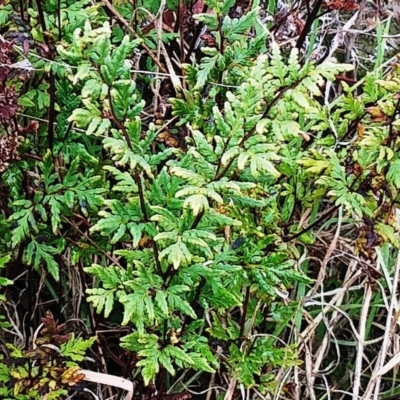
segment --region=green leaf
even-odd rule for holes
[[[13,281],[8,279],[4,277],[0,277],[0,287],[11,285],[15,284],[14,283]]]
[[[391,161],[390,166],[387,175],[387,177],[388,181],[392,183],[397,189],[400,189],[400,160],[396,160],[392,162]]]
[[[158,359],[161,365],[173,376],[175,375],[175,370],[172,365],[169,352],[165,349],[163,349],[160,353]]]
[[[167,257],[168,262],[173,265],[174,269],[178,269],[182,265],[189,265],[192,259],[192,255],[186,245],[179,237],[178,242],[169,246],[160,252],[159,257],[160,261]],[[153,240],[159,240],[159,234]]]
[[[134,248],[137,248],[143,235],[143,232],[146,230],[147,224],[143,224],[132,223],[129,227],[129,231],[131,235],[133,240],[132,244]]]
[[[232,19],[228,16],[225,17],[222,24],[222,31],[228,40],[232,42],[242,39],[243,35],[249,31],[256,23],[259,12],[259,7],[255,7],[249,12],[245,14],[239,19]]]
[[[169,210],[159,206],[153,206],[152,209],[156,214],[151,217],[151,221],[156,221],[166,230],[171,230],[178,229],[179,225],[179,221],[177,217],[170,211]]]
[[[279,171],[275,167],[270,160],[271,155],[267,154],[259,153],[253,154],[255,153],[250,153],[250,169],[251,173],[254,178],[258,178],[261,173],[265,173],[269,174],[275,178],[278,178],[280,175]]]
[[[218,60],[221,56],[217,54],[217,55],[210,57],[203,57],[200,65],[197,72],[197,80],[196,84],[195,89],[199,89],[203,88],[210,76],[217,63]],[[203,52],[207,50],[203,48]]]
[[[84,360],[84,356],[86,351],[91,347],[96,340],[96,337],[93,337],[87,340],[80,338],[75,339],[74,333],[71,337],[67,342],[62,344],[60,348],[61,354],[65,357],[69,358],[73,361],[80,362]]]
[[[185,208],[189,208],[191,209],[194,216],[197,216],[200,212],[209,210],[209,203],[207,197],[202,194],[195,194],[197,195],[192,195],[187,198],[184,203],[183,207]]]
[[[143,366],[141,373],[146,387],[152,380],[153,380],[159,371],[159,365],[158,358],[150,358],[143,360],[139,361],[136,365],[139,366]]]
[[[180,311],[194,319],[197,319],[197,316],[195,312],[189,303],[184,299],[180,296],[177,295],[171,292],[176,288],[176,284],[175,287],[171,287],[168,291],[168,298],[167,296],[169,308],[171,311],[175,310]]]
[[[14,11],[11,4],[3,4],[0,10],[0,25],[4,27],[9,20],[9,17]]]
[[[46,196],[44,200],[45,203],[48,202],[50,206],[51,216],[52,230],[55,235],[57,235],[61,222],[61,217],[62,205],[60,201],[58,200],[63,199],[62,196],[56,195],[54,196]]]
[[[240,149],[239,146],[234,146],[232,147],[222,155],[221,159],[221,163],[222,165],[226,165],[240,153]]]
[[[110,266],[106,267],[96,264],[92,264],[92,266],[83,268],[85,272],[90,274],[101,280],[103,286],[107,289],[113,289],[117,286],[125,281],[126,277],[126,271],[119,267],[115,266]]]
[[[19,202],[18,201],[14,202],[14,206],[23,205],[28,208],[24,208],[19,211],[13,213],[10,217],[10,221],[16,221],[17,227],[12,230],[12,242],[16,244],[20,243],[28,236],[31,231],[37,232],[37,226],[36,222],[34,218],[33,211],[34,207],[30,204],[33,204],[29,201],[23,200]]]
[[[158,290],[156,291],[155,302],[160,309],[161,311],[164,315],[166,318],[169,314],[169,310],[167,301],[167,297],[166,293],[160,290]]]
[[[194,361],[192,359],[189,355],[185,353],[185,351],[175,346],[168,345],[164,350],[164,353],[169,356],[175,359],[182,361],[187,364],[191,366],[192,365],[194,365]]]
[[[68,119],[69,122],[76,122],[77,126],[80,127],[84,128],[90,124],[93,118],[99,117],[101,116],[100,112],[97,112],[93,113],[93,112],[86,109],[80,108],[78,108],[73,111],[71,115]]]
[[[91,65],[91,64],[87,62],[84,62],[79,65],[76,73],[72,81],[73,85],[75,85],[81,80],[83,80],[90,75]]]
[[[9,254],[5,255],[4,255],[0,257],[0,269],[6,267],[7,263],[9,263],[11,259],[11,255]]]
[[[139,333],[144,333],[144,327],[145,323],[153,325],[154,321],[154,309],[149,291],[145,287],[141,285],[136,284],[134,289],[136,289],[134,293],[126,294],[122,295],[119,300],[124,306],[124,314],[123,318],[122,325],[126,325],[130,322],[133,322],[137,327]],[[126,285],[129,286],[129,282],[125,282]],[[135,284],[133,280],[131,284]]]
[[[26,260],[28,265],[33,265],[36,270],[40,272],[40,266],[43,261],[46,265],[48,271],[56,281],[59,281],[59,270],[60,268],[54,258],[54,255],[59,254],[63,249],[58,247],[58,249],[48,245],[42,244],[33,239],[28,245],[26,249],[25,254]]]
[[[170,173],[175,176],[177,176],[187,181],[189,184],[194,185],[201,186],[203,185],[205,181],[203,177],[199,174],[187,169],[179,167],[171,167],[170,169]]]
[[[35,107],[35,103],[27,96],[29,95],[23,95],[18,98],[18,105],[25,107]]]
[[[312,174],[319,175],[323,172],[330,168],[330,163],[327,159],[317,160],[309,158],[305,158],[297,161],[300,165],[306,167],[306,171]]]
[[[104,311],[104,317],[107,318],[109,317],[113,308],[115,292],[113,290],[109,290],[101,288],[96,288],[92,289],[87,289],[86,291],[89,295],[86,300],[91,303],[96,310],[96,312],[100,314]]]
[[[141,155],[132,150],[126,141],[122,139],[117,139],[109,137],[103,140],[103,145],[105,149],[109,149],[113,155],[112,159],[116,162],[117,165],[123,166],[127,165],[133,171],[138,167],[139,169],[144,171],[149,178],[154,178],[150,165],[146,159]]]
[[[137,193],[138,189],[136,183],[132,177],[132,175],[127,172],[122,172],[118,169],[114,167],[110,166],[104,166],[103,169],[110,172],[117,181],[116,185],[113,185],[112,190],[127,193]]]
[[[209,363],[206,358],[202,356],[203,355],[196,353],[192,352],[187,354],[190,357],[193,362],[193,367],[198,370],[207,372],[211,373],[215,373],[216,371]]]
[[[383,238],[385,242],[388,242],[392,244],[395,248],[399,248],[400,246],[398,238],[393,227],[379,222],[380,223],[376,223],[374,227],[374,231],[380,235]]]
[[[200,13],[199,14],[195,14],[193,15],[193,19],[197,20],[205,24],[209,30],[216,30],[218,26],[218,20],[216,14]]]

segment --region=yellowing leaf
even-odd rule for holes
[[[168,262],[173,265],[174,269],[178,269],[181,264],[188,265],[192,261],[192,256],[185,243],[182,242],[181,238],[178,238],[178,242],[171,245],[167,247],[167,248],[160,252],[159,257],[160,261],[167,257]]]
[[[310,173],[319,175],[320,174],[329,168],[330,168],[330,164],[329,161],[325,160],[301,159],[303,160],[297,160],[298,164],[299,164],[304,166],[306,171]]]
[[[247,161],[250,156],[250,154],[246,152],[242,153],[241,153],[238,158],[238,168],[239,170],[243,170],[245,167]]]
[[[201,211],[208,210],[209,206],[208,200],[207,197],[201,194],[196,194],[198,195],[193,195],[188,197],[185,201],[183,206],[185,207],[183,208],[190,208],[192,211],[194,216],[198,215]]]
[[[225,166],[226,165],[235,157],[239,154],[239,146],[234,146],[223,154],[221,160],[221,164]]]

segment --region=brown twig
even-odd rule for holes
[[[89,236],[79,229],[79,228],[74,222],[70,221],[67,217],[63,216],[61,217],[75,230],[81,235],[92,245],[99,251],[104,255],[114,264],[120,267],[122,267],[121,266],[117,260],[112,257],[92,240]]]
[[[109,10],[122,25],[124,25],[133,36],[138,39],[141,39],[137,32],[136,33],[133,29],[120,13],[113,7],[109,0],[103,0],[106,6]],[[143,43],[140,45],[145,49],[148,54],[153,60],[155,62],[162,72],[167,73],[169,73],[168,72],[157,58],[155,54],[153,52],[148,46]]]

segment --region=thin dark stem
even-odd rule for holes
[[[50,70],[49,78],[50,90],[50,100],[49,115],[48,117],[49,121],[47,139],[47,145],[51,152],[53,152],[54,136],[55,107],[55,88],[53,71]],[[37,9],[38,13],[38,17],[41,27],[43,34],[44,40],[46,44],[49,49],[48,54],[49,52],[49,58],[53,60],[54,56],[53,51],[50,50],[54,47],[50,42],[48,35],[46,35],[46,31],[47,31],[45,18],[41,0],[36,0]]]
[[[78,262],[77,267],[78,273],[80,277],[83,287],[87,287],[86,282],[86,275],[83,269],[83,262]],[[91,331],[91,335],[95,335],[96,329],[96,325],[92,312],[90,312],[89,315],[89,323]],[[76,245],[76,244],[72,239],[68,238],[67,240],[69,240]],[[84,290],[84,297],[86,301],[87,296]]]
[[[222,29],[222,23],[223,21],[221,16],[218,16],[218,31],[220,40],[219,47],[219,53],[222,54],[224,53],[224,37]],[[217,95],[216,101],[220,110],[222,110],[223,106],[223,98],[222,93],[223,89],[222,86],[220,86],[220,89]],[[222,85],[223,75],[223,71],[220,71],[218,75],[218,84]]]
[[[301,231],[295,234],[288,236],[282,238],[283,242],[288,242],[293,240],[299,237],[310,230],[317,225],[323,221],[337,210],[339,209],[339,206],[333,206],[324,213],[315,221],[307,227]]]
[[[239,338],[237,339],[241,340],[244,339],[243,337],[246,320],[247,311],[249,303],[250,297],[250,289],[248,286],[246,289],[245,298],[243,306],[243,310],[240,322],[240,327]]]
[[[65,144],[68,138],[70,133],[71,133],[73,124],[73,121],[70,121],[67,128],[62,142],[64,143],[62,144]]]
[[[205,278],[202,277],[196,289],[196,293],[192,301],[191,300],[191,304],[196,304],[200,297],[202,288],[205,286],[206,282]],[[186,316],[185,316],[183,320],[182,327],[181,326],[182,332],[184,332],[187,325],[190,320],[190,317]]]
[[[111,91],[111,87],[109,87],[108,90],[108,96],[110,104],[111,114],[112,112],[113,119],[117,126],[121,131],[130,150],[133,151],[133,148],[131,140],[129,135],[124,125],[117,119],[112,100]]]
[[[20,17],[23,22],[25,22],[24,15],[24,2],[23,0],[19,0],[19,5]]]
[[[44,12],[42,6],[41,0],[36,0],[38,15],[39,22],[41,26],[45,42],[48,47],[50,45],[48,36],[45,34],[47,30],[46,25],[44,14]]]
[[[165,275],[165,283],[164,288],[167,289],[171,284],[173,277],[176,275],[177,271],[176,269],[172,269],[172,271],[171,272],[171,267],[169,267]]]
[[[177,27],[180,38],[180,44],[179,42],[180,48],[180,58],[181,64],[185,63],[185,50],[184,43],[185,45],[184,30],[184,25],[183,27],[184,19],[184,0],[179,0],[178,13],[178,20],[176,26]]]
[[[349,127],[347,131],[343,137],[342,136],[341,141],[343,141],[347,139],[356,129],[358,125],[367,113],[365,111],[361,116],[352,122],[351,122]]]
[[[116,265],[120,267],[122,267],[121,266],[118,261],[111,256],[103,249],[92,240],[86,233],[81,230],[77,224],[76,224],[71,220],[64,216],[61,217],[77,232],[82,236],[93,246],[101,253],[112,262],[112,264]]]
[[[306,0],[306,4],[307,14],[310,14],[310,0]]]
[[[191,229],[196,229],[196,228],[200,222],[204,214],[204,210],[203,210],[198,214],[196,215],[195,219],[192,224],[191,227]]]
[[[323,0],[316,0],[316,1],[313,8],[312,8],[311,12],[308,13],[308,16],[303,29],[300,35],[296,44],[297,49],[301,49],[304,43],[308,33],[309,33],[313,23],[317,18],[318,16],[318,12],[321,7]]]
[[[139,200],[141,209],[143,216],[144,219],[146,223],[150,221],[149,220],[146,207],[144,191],[143,192],[142,176],[138,173],[136,173],[134,177],[135,182],[138,187]],[[162,270],[161,263],[159,259],[159,253],[157,244],[153,239],[151,242],[155,260],[157,272],[161,277],[163,275]]]
[[[57,10],[58,26],[58,39],[60,42],[62,38],[62,34],[61,17],[61,0],[58,0]]]
[[[219,157],[216,172],[216,177],[220,176],[219,175],[220,170],[222,165],[222,157]],[[224,146],[223,150],[221,154],[224,154],[226,151],[230,142],[231,138],[232,137],[228,137],[224,145]]]
[[[140,205],[144,220],[147,222],[149,221],[145,203],[144,193],[142,185],[142,181],[141,176],[139,173],[136,173],[134,179],[138,187],[138,189]]]
[[[49,87],[50,95],[50,101],[49,112],[48,121],[49,119],[48,128],[48,136],[47,134],[48,142],[48,148],[50,149],[51,153],[53,153],[54,141],[54,133],[55,111],[55,82],[54,75],[52,70],[50,70],[49,79],[50,89]]]
[[[193,53],[195,49],[195,46],[201,33],[204,26],[204,25],[200,23],[196,28],[191,42],[190,47],[186,54],[185,61],[185,62],[189,62],[190,58]],[[206,13],[207,9],[208,8],[206,4],[203,4],[203,8],[201,11],[201,13]]]

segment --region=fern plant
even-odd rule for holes
[[[73,111],[70,120],[91,135],[103,137],[102,144],[111,160],[102,168],[111,184],[95,223],[90,229],[94,239],[97,234],[107,238],[113,249],[113,265],[95,264],[84,270],[96,278],[97,285],[87,290],[89,302],[108,318],[119,302],[123,306],[122,325],[131,325],[133,332],[122,338],[121,346],[133,352],[138,359],[136,365],[147,385],[164,371],[174,376],[178,370],[191,369],[214,373],[223,363],[231,376],[248,388],[258,384],[262,391],[274,390],[273,374],[264,375],[264,370],[297,365],[296,346],[277,347],[276,335],[284,329],[297,310],[296,304],[288,300],[288,291],[297,283],[311,281],[296,268],[297,249],[283,240],[282,223],[290,221],[293,204],[288,203],[283,218],[281,200],[291,170],[299,171],[297,163],[306,134],[324,113],[319,100],[321,84],[350,67],[326,63],[316,67],[308,63],[301,64],[295,49],[286,61],[276,43],[269,52],[262,53],[265,36],[249,40],[246,35],[257,22],[257,7],[237,21],[225,16],[231,2],[212,3],[214,14],[198,15],[198,19],[207,25],[219,44],[214,48],[201,50],[207,55],[198,66],[186,66],[187,89],[171,100],[178,126],[186,124],[187,133],[186,148],[169,147],[156,140],[161,132],[152,124],[144,126],[141,119],[144,104],[131,78],[128,56],[140,42],[125,37],[119,45],[113,47],[108,26],[93,29],[87,24],[84,30],[76,33],[73,45],[66,49],[59,47],[59,54],[67,61],[81,60],[77,73],[70,77],[73,82],[82,82],[82,106]],[[222,344],[222,353],[212,345],[215,341]]]
[[[0,171],[3,209],[0,215],[0,266],[26,265],[28,291],[34,283],[30,276],[39,274],[54,297],[74,286],[66,275],[75,269],[88,288],[86,299],[91,307],[108,321],[127,327],[120,344],[131,358],[126,375],[138,377],[147,385],[154,382],[162,395],[172,386],[176,392],[186,390],[180,378],[185,372],[193,379],[213,374],[214,380],[223,375],[230,377],[230,389],[253,388],[263,394],[280,391],[277,372],[299,365],[297,345],[290,330],[301,326],[302,303],[294,300],[296,287],[305,287],[312,281],[301,272],[300,260],[305,258],[316,239],[315,227],[321,230],[337,215],[357,224],[354,249],[363,257],[373,258],[375,247],[387,242],[398,248],[396,209],[399,200],[398,115],[399,70],[395,66],[386,80],[367,75],[360,94],[342,82],[342,94],[329,104],[323,94],[338,75],[352,67],[326,62],[317,66],[300,58],[299,52],[273,43],[260,19],[257,2],[240,18],[231,17],[235,1],[206,0],[207,11],[193,17],[207,32],[203,45],[192,58],[193,64],[182,64],[183,77],[174,76],[175,92],[165,105],[166,115],[161,122],[154,109],[154,123],[150,122],[145,96],[131,69],[139,48],[155,49],[155,42],[178,37],[177,32],[136,34],[134,40],[124,34],[125,25],[110,24],[102,1],[37,2],[28,10],[32,27],[29,33],[36,47],[18,49],[30,58],[40,84],[20,97],[19,106],[38,119],[52,115],[57,125],[32,123],[23,128],[16,156]],[[53,397],[66,395],[65,385],[79,380],[78,365],[93,341],[69,337],[56,345],[63,360],[39,346],[27,352],[1,338],[9,354],[0,369],[1,395],[28,398],[46,389]],[[129,2],[115,2],[118,17],[136,23],[137,9]],[[177,11],[177,1],[151,2],[148,10],[161,20],[164,8]],[[8,4],[0,12],[0,21],[11,24],[12,8]],[[11,279],[0,278],[0,287],[12,284]],[[31,368],[35,361],[44,364],[43,370]],[[85,303],[80,311],[91,316],[91,311]],[[13,378],[14,391],[5,384]],[[58,298],[59,311],[67,309]],[[9,328],[3,317],[0,327]],[[53,345],[47,337],[42,344]],[[8,135],[2,127],[1,138]]]

